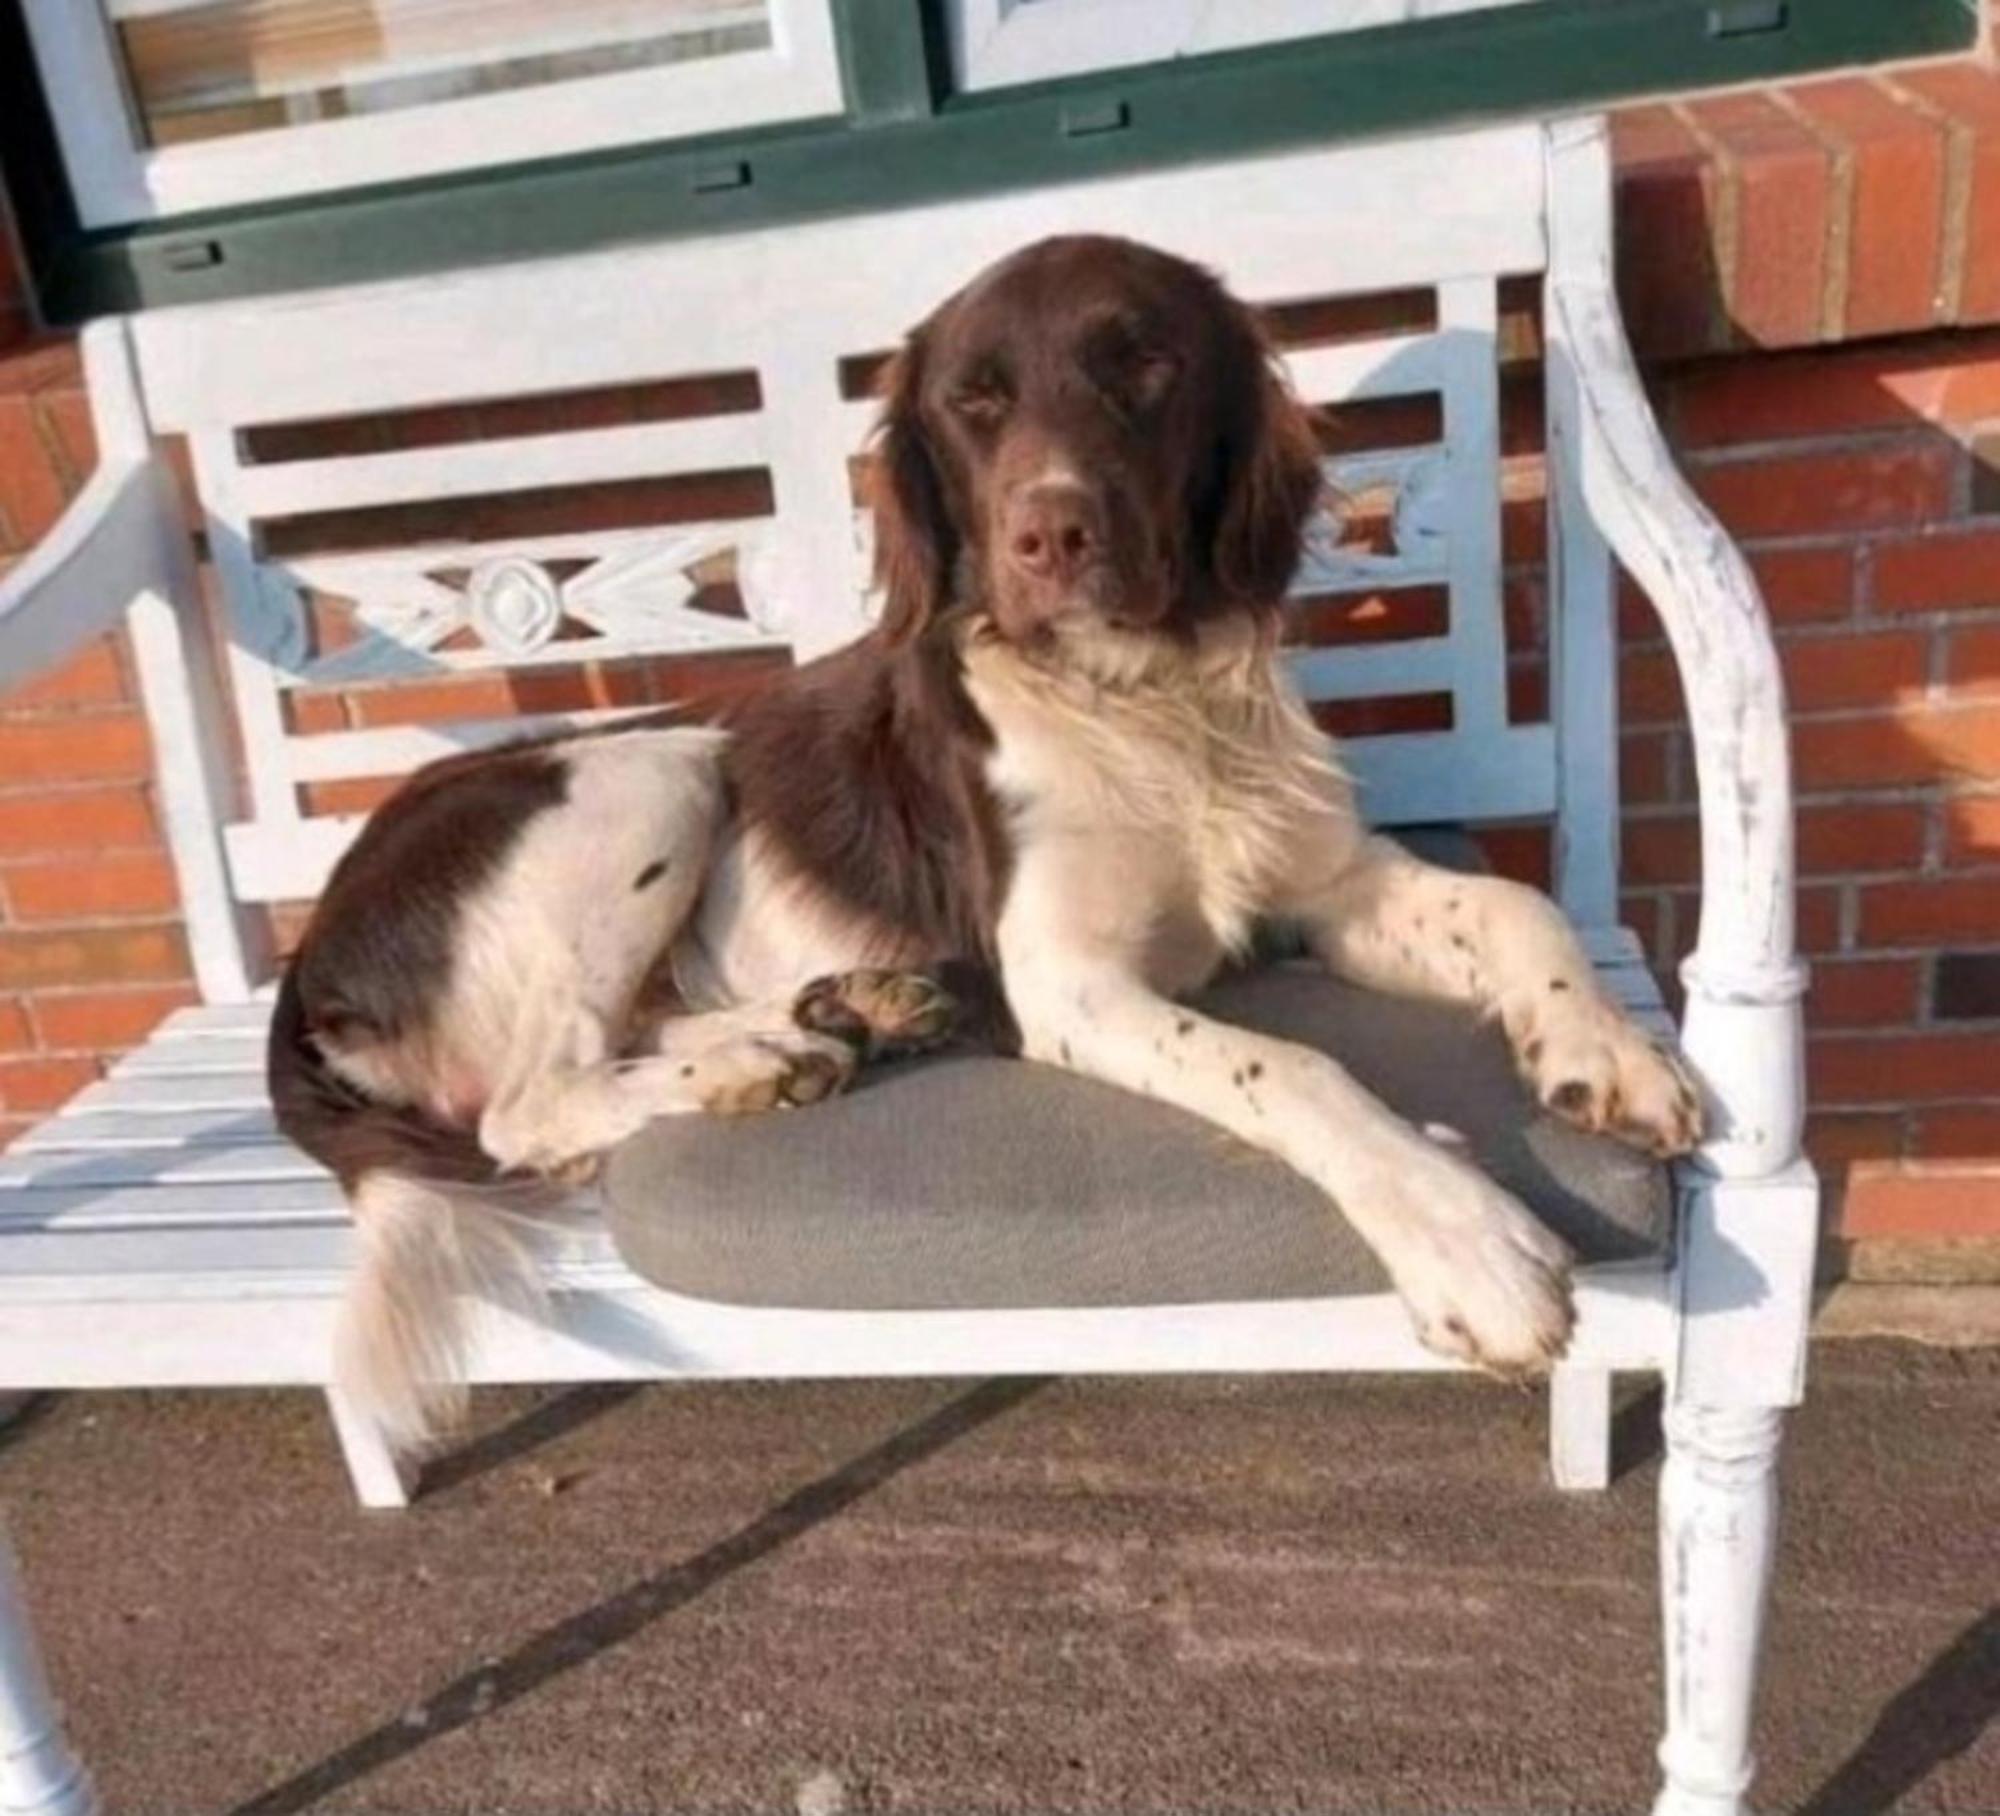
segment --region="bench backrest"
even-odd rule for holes
[[[1425,695],[1415,726],[1348,746],[1370,816],[1383,823],[1541,816],[1574,797],[1609,803],[1609,788],[1558,786],[1563,766],[1609,768],[1608,719],[1592,714],[1591,748],[1560,748],[1550,724],[1510,720],[1503,611],[1497,285],[1548,266],[1549,134],[1519,125],[1417,141],[1317,150],[404,281],[146,313],[125,325],[150,433],[186,437],[223,602],[232,758],[205,767],[241,793],[214,805],[230,903],[190,902],[193,917],[312,896],[358,825],[371,782],[479,741],[603,719],[647,698],[646,664],[713,651],[807,657],[851,639],[868,622],[867,525],[852,478],[875,410],[857,374],[948,292],[993,258],[1047,233],[1127,233],[1199,259],[1264,306],[1414,290],[1390,328],[1344,332],[1286,355],[1305,400],[1416,399],[1382,448],[1344,439],[1327,464],[1335,487],[1382,510],[1370,545],[1321,538],[1298,580],[1315,616],[1354,633],[1297,655],[1301,684],[1315,702]],[[1571,599],[1565,698],[1580,697],[1577,662],[1595,662],[1609,694],[1604,587]],[[445,694],[471,714],[443,721],[410,705],[411,688]],[[1567,522],[1552,537],[1582,549],[1585,526]],[[206,989],[228,990],[227,967],[210,966]],[[223,935],[196,925],[197,955]],[[1565,829],[1601,844],[1609,828]]]

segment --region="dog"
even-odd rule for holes
[[[1511,1378],[1543,1374],[1564,1351],[1573,1324],[1567,1249],[1516,1200],[1451,1149],[1404,1123],[1323,1054],[1210,1019],[1182,1002],[1277,922],[1334,974],[1370,988],[1468,1003],[1497,1020],[1535,1097],[1557,1116],[1664,1156],[1688,1151],[1703,1131],[1694,1081],[1607,996],[1554,904],[1523,884],[1435,869],[1364,827],[1336,755],[1291,688],[1279,648],[1282,602],[1324,492],[1314,421],[1284,385],[1256,316],[1201,267],[1129,241],[1079,235],[1040,242],[986,269],[912,331],[886,371],[873,470],[879,622],[858,642],[779,678],[719,732],[650,726],[454,758],[420,773],[379,813],[338,869],[283,984],[273,1036],[273,1090],[281,1127],[340,1174],[353,1204],[363,1255],[344,1317],[339,1376],[399,1441],[419,1441],[451,1408],[457,1302],[507,1270],[505,1191],[567,1178],[653,1115],[803,1103],[844,1085],[867,1053],[924,1046],[948,1033],[958,1001],[940,967],[994,979],[1021,1055],[1169,1102],[1283,1161],[1319,1187],[1375,1251],[1429,1348]]]

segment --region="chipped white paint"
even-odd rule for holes
[[[1768,626],[1747,567],[1674,470],[1640,390],[1610,288],[1609,169],[1601,123],[1588,121],[1277,156],[796,227],[98,323],[84,340],[103,466],[42,547],[0,582],[0,680],[46,667],[128,607],[204,998],[0,1164],[0,1375],[30,1385],[324,1381],[348,1238],[333,1183],[274,1138],[260,1078],[265,967],[248,904],[317,887],[355,825],[299,812],[300,783],[395,771],[467,745],[608,713],[293,734],[286,702],[311,685],[560,662],[573,639],[596,654],[838,645],[865,623],[865,551],[846,471],[871,412],[839,395],[839,360],[879,349],[987,259],[1049,231],[1123,230],[1205,261],[1253,300],[1421,285],[1437,292],[1438,328],[1289,357],[1308,401],[1439,392],[1446,426],[1439,446],[1335,458],[1334,483],[1390,504],[1392,548],[1366,555],[1316,536],[1300,590],[1448,588],[1449,629],[1416,641],[1301,654],[1298,679],[1314,698],[1432,689],[1452,696],[1452,731],[1365,740],[1347,753],[1380,819],[1558,814],[1559,881],[1608,992],[1671,1033],[1633,942],[1612,927],[1616,856],[1610,558],[1634,574],[1662,616],[1692,709],[1706,885],[1682,1043],[1708,1094],[1715,1136],[1685,1169],[1676,1269],[1601,1270],[1579,1283],[1580,1333],[1554,1391],[1553,1465],[1571,1486],[1603,1478],[1610,1369],[1663,1369],[1671,1404],[1664,1492],[1669,1710],[1662,1816],[1739,1816],[1748,1775],[1752,1670],[1769,1561],[1769,1469],[1779,1410],[1799,1397],[1818,1191],[1798,1148],[1803,1108],[1784,704]],[[865,1314],[751,1311],[685,1301],[637,1283],[588,1222],[543,1258],[553,1296],[545,1325],[494,1310],[476,1340],[472,1379],[1431,1367],[1394,1299],[1056,1311]],[[775,513],[765,519],[274,558],[264,541],[269,513],[667,472],[743,455],[769,471]],[[1495,280],[1546,272],[1557,726],[1507,724],[1499,608]],[[257,466],[242,427],[749,369],[762,407],[737,417],[507,440],[460,449]],[[187,432],[229,618],[233,729],[155,444]],[[402,1494],[373,1434],[334,1410],[357,1486],[376,1505]],[[365,636],[327,657],[309,648],[305,595],[352,600]],[[697,611],[694,587],[731,561],[747,618]]]
[[[1553,439],[1564,468],[1560,499],[1579,500],[1661,617],[1686,692],[1700,807],[1703,894],[1696,951],[1683,970],[1688,996],[1682,1048],[1704,1084],[1713,1135],[1682,1175],[1675,1351],[1668,1359],[1668,1460],[1660,1486],[1668,1726],[1660,1755],[1666,1782],[1655,1816],[1741,1816],[1753,1769],[1749,1745],[1758,1647],[1769,1586],[1779,1409],[1796,1403],[1801,1391],[1819,1192],[1801,1150],[1804,1103],[1800,999],[1806,979],[1794,945],[1792,799],[1784,695],[1769,623],[1747,563],[1675,469],[1645,400],[1615,304],[1609,229],[1610,158],[1602,121],[1565,122],[1550,132],[1550,268],[1546,287]],[[1563,608],[1597,610],[1600,555],[1584,544],[1584,593],[1568,593]],[[1599,794],[1600,778],[1580,771],[1566,792],[1566,806]],[[1577,872],[1591,889],[1602,888],[1601,851]]]
[[[64,1740],[28,1616],[9,1545],[0,1537],[0,1810],[11,1816],[96,1816],[99,1805],[86,1770]]]
[[[1751,1698],[1768,1603],[1776,1521],[1776,1467],[1781,1419],[1776,1409],[1724,1409],[1675,1403],[1665,1411],[1666,1456],[1660,1487],[1660,1540],[1668,1725],[1659,1753],[1665,1783],[1653,1816],[1741,1816],[1755,1767],[1750,1750]]]

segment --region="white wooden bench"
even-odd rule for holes
[[[276,1136],[262,1085],[272,903],[310,898],[357,826],[318,791],[553,722],[547,714],[396,725],[354,708],[417,676],[538,675],[666,651],[827,650],[865,625],[865,530],[849,477],[872,411],[841,379],[991,257],[1055,230],[1121,231],[1200,258],[1261,303],[1420,289],[1435,324],[1294,349],[1288,363],[1308,402],[1436,395],[1443,429],[1433,443],[1336,456],[1329,473],[1349,494],[1395,493],[1391,547],[1314,550],[1301,592],[1443,595],[1446,629],[1300,655],[1302,685],[1318,701],[1410,692],[1449,696],[1449,728],[1362,739],[1348,749],[1379,823],[1555,818],[1557,889],[1622,998],[1671,1033],[1636,943],[1618,928],[1613,553],[1651,598],[1670,636],[1691,708],[1706,884],[1680,1039],[1711,1095],[1713,1139],[1680,1171],[1672,1262],[1585,1277],[1577,1342],[1553,1387],[1556,1477],[1570,1487],[1605,1481],[1611,1369],[1660,1371],[1668,1391],[1663,1511],[1669,1702],[1662,1811],[1713,1816],[1742,1807],[1752,1678],[1770,1551],[1778,1413],[1799,1395],[1818,1195],[1804,1160],[1788,773],[1781,687],[1762,607],[1742,561],[1673,470],[1637,383],[1610,288],[1610,176],[1602,122],[1584,120],[1245,161],[449,276],[99,320],[83,339],[101,466],[52,535],[0,588],[0,682],[19,682],[123,617],[141,678],[203,1006],[184,1011],[0,1159],[0,1387],[324,1385],[349,1236],[334,1184]],[[493,1310],[472,1367],[480,1382],[958,1372],[1434,1368],[1393,1299],[964,1312],[754,1311],[650,1289],[590,1226],[547,1253],[552,1308],[543,1323]],[[1509,720],[1502,596],[1497,284],[1543,277],[1550,477],[1551,724]],[[752,468],[769,477],[759,515],[692,524],[436,538],[392,530],[365,550],[291,554],[310,515]],[[745,372],[728,413],[603,422],[385,449],[277,450],[256,429]],[[186,437],[227,629],[211,639],[162,441]],[[363,1501],[395,1505],[405,1492],[384,1448],[336,1400],[332,1412]],[[733,561],[748,615],[717,615],[694,588]],[[359,639],[321,636],[328,597],[352,602]]]

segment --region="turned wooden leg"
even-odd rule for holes
[[[325,1391],[330,1414],[353,1485],[363,1507],[374,1509],[401,1509],[407,1507],[414,1478],[414,1467],[399,1459],[385,1438],[379,1425],[353,1405],[339,1389],[330,1387]]]
[[[1772,1571],[1776,1508],[1776,1465],[1782,1416],[1774,1409],[1708,1407],[1671,1403],[1664,1417],[1666,1455],[1659,1491],[1667,1724],[1659,1755],[1665,1781],[1653,1816],[1742,1816],[1754,1768],[1750,1747],[1755,1685]]]
[[[1612,1381],[1609,1369],[1568,1363],[1558,1366],[1550,1380],[1550,1463],[1554,1484],[1563,1491],[1602,1491],[1610,1482]]]
[[[10,1550],[0,1541],[0,1810],[11,1816],[95,1816],[99,1806],[85,1768],[68,1747],[58,1726],[53,1702],[29,1625]]]

